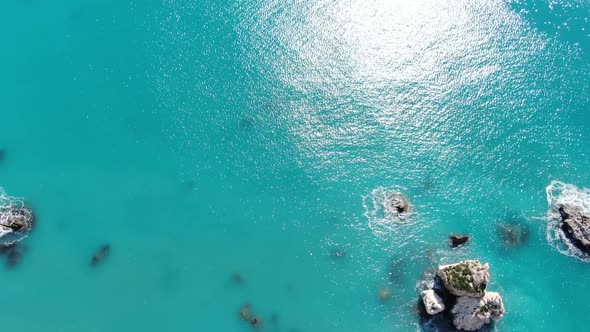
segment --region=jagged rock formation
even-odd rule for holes
[[[488,264],[482,264],[476,260],[466,260],[455,264],[440,266],[437,271],[437,276],[445,287],[437,290],[438,294],[434,290],[430,289],[421,292],[422,301],[428,315],[444,314],[436,317],[454,325],[458,330],[475,331],[495,320],[502,318],[505,313],[504,305],[501,297],[498,293],[485,291],[490,279]],[[435,288],[437,283],[435,276],[434,283]]]
[[[451,247],[453,247],[454,248],[466,243],[469,239],[470,237],[466,235],[451,235],[450,237],[451,243]]]
[[[484,295],[490,277],[488,272],[489,266],[488,264],[482,265],[479,261],[473,260],[467,260],[456,264],[440,266],[437,273],[443,282],[446,289],[452,294],[458,296],[463,296],[480,297]]]
[[[474,331],[478,330],[493,320],[497,320],[503,317],[505,310],[502,299],[498,293],[494,292],[486,292],[484,296],[480,298],[463,296],[458,298],[456,303],[451,310],[453,317],[453,322],[456,328],[468,331]]]
[[[561,218],[561,227],[565,234],[572,243],[575,246],[586,254],[590,254],[590,216],[583,211],[582,208],[576,205],[566,204],[562,204],[557,208]]]
[[[392,193],[383,203],[386,212],[396,215],[405,215],[411,213],[411,205],[408,200],[403,194],[399,193]]]

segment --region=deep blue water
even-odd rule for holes
[[[76,1],[8,0],[0,4],[0,29],[4,31],[0,56],[0,148],[6,152],[0,164],[0,185],[8,195],[23,197],[37,213],[37,229],[22,244],[25,250],[20,266],[0,269],[3,301],[16,311],[3,313],[1,326],[8,331],[251,331],[238,317],[239,308],[247,302],[266,320],[263,330],[292,332],[371,331],[420,331],[416,309],[418,283],[433,265],[471,258],[491,263],[492,290],[502,293],[508,314],[494,327],[500,331],[579,331],[587,326],[590,264],[548,237],[546,188],[554,180],[589,189],[590,137],[590,30],[588,1],[314,0],[304,1],[84,0]],[[378,193],[401,189],[414,204],[415,212],[405,223],[390,223],[380,215]],[[498,224],[519,223],[529,230],[528,241],[520,246],[507,246],[497,232]],[[95,269],[89,265],[94,251],[105,242],[113,248],[106,262]],[[469,233],[473,239],[466,247],[450,249],[447,238],[450,233]],[[391,288],[392,298],[383,304],[377,297],[380,287]],[[333,250],[346,251],[346,257],[330,257]],[[242,275],[242,285],[231,281],[234,273]],[[572,190],[582,201],[590,196]]]

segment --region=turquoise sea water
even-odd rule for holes
[[[0,56],[0,148],[6,151],[0,165],[0,186],[10,195],[24,197],[37,214],[37,230],[22,243],[26,250],[20,266],[0,269],[2,300],[12,309],[2,311],[1,326],[7,331],[251,331],[238,317],[239,307],[248,302],[265,320],[264,331],[414,331],[422,329],[416,314],[417,284],[432,264],[475,258],[491,263],[492,290],[502,293],[508,314],[494,327],[499,331],[580,331],[587,327],[590,264],[558,251],[559,245],[547,240],[547,201],[545,189],[554,179],[588,189],[590,126],[590,30],[588,1],[346,0],[225,0],[101,0],[4,0],[0,6],[0,28],[4,31]],[[378,192],[401,189],[413,203],[416,212],[403,224],[389,224],[380,217]],[[530,231],[528,242],[519,247],[507,247],[497,232],[498,222],[523,223]],[[112,251],[103,265],[91,269],[90,258],[103,243],[110,243]],[[465,248],[449,249],[447,236],[451,233],[468,233],[474,238]],[[392,300],[381,304],[376,293],[383,285],[392,289]],[[330,258],[332,250],[346,251],[346,257]],[[243,284],[231,282],[234,272],[242,275]]]

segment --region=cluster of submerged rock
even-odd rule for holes
[[[34,227],[35,220],[33,212],[31,209],[23,207],[8,207],[0,210],[0,255],[5,255],[7,258],[6,265],[9,267],[15,267],[20,262],[25,248],[20,242],[30,234]],[[108,257],[110,250],[110,245],[106,244],[100,247],[93,255],[91,262],[91,266],[97,266]]]
[[[422,291],[421,296],[427,314],[434,316],[445,312],[449,314],[455,327],[460,330],[473,331],[480,330],[483,326],[504,317],[505,310],[501,296],[497,293],[485,291],[490,279],[488,264],[483,265],[477,260],[466,260],[455,264],[439,266],[436,276],[443,287],[436,287]]]

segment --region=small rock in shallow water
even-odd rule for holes
[[[96,266],[103,262],[108,256],[110,252],[110,245],[106,244],[106,245],[101,246],[98,251],[94,254],[92,258],[91,263],[92,266]]]
[[[342,250],[338,249],[331,249],[329,255],[330,253],[330,257],[335,258],[342,258],[346,257],[346,252]]]
[[[255,328],[261,328],[263,324],[263,320],[259,317],[255,316],[250,319],[250,325]]]
[[[33,228],[34,224],[34,216],[32,211],[26,208],[11,208],[4,210],[0,211],[0,224],[3,228],[11,230],[14,233],[25,233],[29,231]]]
[[[388,288],[390,287],[383,287],[379,289],[379,299],[382,301],[386,301],[390,299],[392,295],[391,290]]]
[[[451,243],[451,247],[455,248],[461,245],[466,243],[470,238],[469,236],[463,235],[451,235],[450,237]]]
[[[411,205],[408,200],[403,194],[399,193],[393,193],[387,197],[383,204],[385,211],[391,214],[404,215],[411,213]]]
[[[242,306],[239,313],[241,319],[249,322],[252,317],[251,305],[250,304],[246,304]]]
[[[34,227],[34,215],[31,209],[24,208],[9,208],[0,211],[0,243],[5,245],[15,243],[23,239],[31,232]]]

